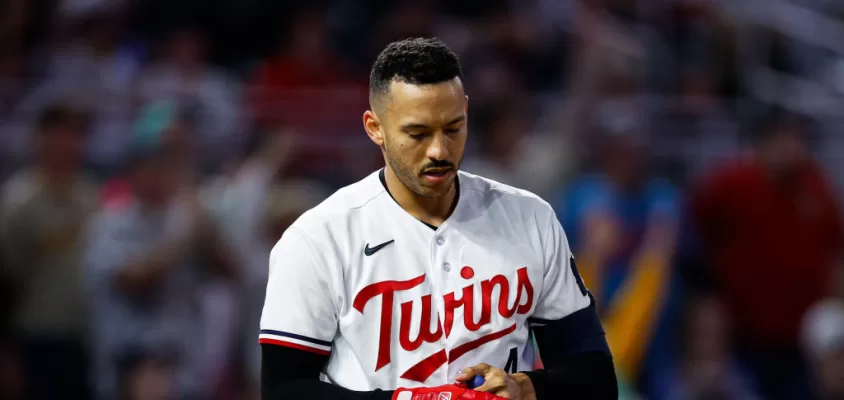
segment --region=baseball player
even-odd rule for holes
[[[261,321],[263,399],[513,399],[616,399],[617,387],[613,364],[591,297],[579,275],[562,228],[550,206],[534,194],[458,170],[467,139],[468,98],[464,92],[461,67],[455,54],[436,39],[409,39],[390,44],[377,58],[370,77],[370,109],[363,114],[363,125],[370,139],[383,150],[386,167],[339,191],[301,217],[287,229],[271,252],[267,293]],[[536,339],[545,369],[530,371],[533,361],[532,336]]]

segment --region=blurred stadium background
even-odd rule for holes
[[[258,399],[257,321],[262,303],[269,248],[293,219],[336,189],[360,178],[382,164],[380,152],[364,136],[360,116],[366,108],[368,69],[378,51],[390,41],[413,36],[439,36],[461,56],[470,103],[470,143],[463,169],[537,192],[554,205],[601,311],[626,399],[844,399],[844,313],[840,267],[844,248],[840,200],[844,187],[844,2],[833,0],[287,0],[1,0],[0,5],[0,150],[3,328],[0,343],[0,397],[7,399]]]

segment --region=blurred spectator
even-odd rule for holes
[[[660,172],[680,185],[686,186],[698,180],[716,166],[739,155],[741,148],[739,133],[737,127],[716,95],[713,79],[706,70],[690,70],[683,73],[679,81],[677,97],[671,97],[664,100],[666,104],[659,104],[660,113],[656,128],[653,133],[653,153],[658,155],[655,160]]]
[[[305,91],[299,95],[306,96],[308,90],[322,89],[321,96],[314,94],[308,99],[314,101],[329,91],[337,87],[352,84],[353,80],[341,61],[331,52],[326,16],[318,11],[305,10],[293,20],[289,35],[280,45],[279,54],[259,65],[251,76],[251,102],[253,117],[258,126],[268,131],[274,130],[280,122],[298,122],[307,123],[313,114],[309,113],[305,116],[297,115],[317,105],[307,103],[298,103],[293,95]]]
[[[81,173],[82,151],[87,126],[84,115],[67,106],[58,105],[47,108],[40,116],[36,130],[36,163],[20,171],[5,184],[2,192],[1,233],[5,263],[4,278],[9,280],[13,292],[13,325],[27,382],[27,398],[38,400],[60,398],[84,399],[86,395],[87,373],[87,317],[83,286],[82,239],[88,216],[96,208],[96,189]]]
[[[10,45],[5,45],[0,41],[0,132],[3,132],[3,139],[0,143],[0,180],[4,179],[15,169],[20,167],[26,155],[27,146],[31,135],[30,128],[21,123],[22,118],[16,111],[17,104],[26,95],[29,88],[26,73],[26,58],[21,47]]]
[[[299,155],[290,167],[298,173],[305,173],[325,179],[339,179],[345,182],[350,178],[344,175],[350,170],[359,170],[360,158],[347,161],[354,143],[366,143],[365,138],[359,131],[361,111],[366,109],[368,102],[368,93],[363,79],[353,76],[348,66],[332,51],[326,12],[319,10],[305,9],[298,14],[289,28],[289,34],[279,47],[280,53],[260,64],[250,78],[249,101],[254,124],[261,133],[274,132],[285,127],[291,128],[301,135]]]
[[[108,399],[117,396],[119,361],[127,352],[140,352],[145,358],[165,354],[174,361],[170,378],[176,398],[206,398],[221,389],[230,357],[228,349],[233,338],[233,306],[219,277],[235,277],[234,266],[214,223],[201,203],[196,187],[186,180],[179,148],[164,139],[166,131],[162,129],[138,130],[133,139],[133,157],[128,179],[132,195],[127,201],[110,203],[92,222],[88,252],[88,280],[94,311],[95,364],[99,398]]]
[[[284,176],[289,164],[291,154],[296,151],[296,135],[289,132],[267,134],[255,142],[256,147],[232,173],[222,176],[212,182],[204,189],[203,198],[233,249],[239,265],[243,267],[243,286],[240,292],[244,313],[239,319],[242,328],[238,333],[244,337],[240,349],[245,359],[247,380],[254,398],[259,394],[260,372],[260,349],[256,342],[268,275],[268,261],[270,251],[288,225],[292,223],[299,215],[317,204],[329,195],[318,183],[285,180]]]
[[[26,59],[21,47],[11,44],[5,45],[0,42],[0,116],[7,116],[14,111],[14,106],[24,95],[27,89],[25,77],[25,65]]]
[[[0,8],[3,12],[0,21],[0,35],[4,39],[0,40],[0,45],[7,45],[11,42],[21,42],[23,39],[23,35],[27,21],[27,2],[20,0],[5,1]]]
[[[611,13],[605,1],[583,1],[575,8],[574,29],[578,56],[573,61],[575,65],[573,71],[572,88],[573,94],[584,94],[591,88],[609,81],[611,77],[624,74],[636,78],[642,78],[645,72],[647,49],[644,35],[637,34],[636,27],[628,18],[619,18],[618,13]]]
[[[534,131],[532,117],[536,112],[520,99],[517,98],[483,107],[470,114],[474,115],[472,137],[470,141],[473,146],[461,165],[461,169],[471,173],[480,175],[507,184],[517,186],[543,196],[556,192],[560,182],[560,173],[568,170],[566,162],[560,153],[565,151],[557,147],[552,135]]]
[[[573,12],[571,64],[566,71],[564,91],[548,101],[545,108],[546,119],[540,122],[538,131],[545,133],[543,148],[553,149],[553,153],[559,154],[553,167],[547,169],[546,173],[553,174],[558,183],[564,183],[572,178],[578,167],[584,165],[586,152],[582,150],[590,141],[596,121],[607,126],[612,130],[629,130],[631,126],[643,124],[642,108],[645,92],[644,69],[646,65],[646,44],[631,25],[619,20],[610,13],[602,1],[586,1],[578,3]]]
[[[427,37],[434,36],[435,19],[438,15],[433,1],[427,0],[395,0],[388,3],[389,7],[385,12],[382,19],[378,23],[376,31],[373,35],[373,50],[378,51],[391,42],[411,37]]]
[[[522,104],[515,102],[510,102],[478,111],[478,126],[475,131],[473,140],[477,145],[477,151],[469,156],[461,165],[462,169],[509,185],[513,185],[520,181],[521,175],[519,169],[523,166],[522,159],[531,156],[525,154],[523,143],[525,138],[530,135],[530,124],[528,112]]]
[[[472,95],[472,101],[470,105],[473,110],[484,110],[491,112],[501,104],[510,102],[529,103],[528,95],[526,91],[523,77],[509,59],[489,49],[479,48],[468,52],[467,57],[467,68],[474,68],[474,73],[464,77],[467,89]]]
[[[173,362],[167,355],[129,351],[118,360],[118,371],[119,393],[116,399],[121,400],[170,400],[176,398],[173,382],[171,381]]]
[[[631,382],[638,382],[651,368],[658,373],[668,342],[653,339],[665,334],[664,326],[670,315],[668,305],[674,288],[671,264],[674,252],[679,219],[679,196],[675,189],[666,182],[649,176],[646,170],[647,159],[637,128],[628,127],[623,130],[607,130],[602,135],[598,171],[579,177],[563,197],[557,200],[557,209],[583,276],[594,296],[601,313],[615,364],[622,378]]]
[[[745,96],[812,114],[820,126],[819,160],[844,194],[841,119],[843,2],[831,0],[732,1],[728,0],[337,0],[309,2],[247,1],[0,0],[0,180],[4,181],[0,217],[0,297],[6,298],[6,335],[0,335],[0,399],[28,398],[22,384],[48,391],[50,380],[85,381],[56,371],[84,372],[82,310],[77,286],[70,285],[82,265],[71,225],[83,230],[96,190],[79,172],[81,162],[105,185],[100,193],[103,209],[91,230],[90,264],[96,365],[94,380],[108,399],[164,400],[187,393],[228,396],[233,357],[245,357],[245,375],[254,386],[260,366],[254,334],[264,294],[268,250],[292,219],[325,196],[326,187],[342,186],[377,167],[384,159],[360,131],[360,113],[367,108],[366,74],[377,51],[390,40],[412,36],[440,36],[461,56],[474,131],[462,169],[525,188],[553,201],[602,313],[620,372],[621,398],[698,398],[703,386],[724,388],[721,398],[745,394],[744,372],[775,398],[807,398],[810,377],[824,400],[834,393],[837,353],[829,311],[805,314],[803,337],[810,375],[798,348],[798,323],[809,305],[833,292],[832,267],[842,248],[839,205],[801,144],[784,128],[768,129],[752,155],[743,154],[748,134],[744,122],[754,105]],[[665,327],[679,306],[673,271],[689,272],[681,289],[717,290],[717,297],[694,298],[687,311],[685,342],[676,348]],[[124,275],[144,255],[170,258],[158,264],[164,277],[136,292]],[[90,112],[87,125],[70,110],[47,130],[38,120],[59,98]],[[676,190],[655,175],[682,187],[698,182],[689,213],[678,223]],[[211,250],[231,247],[242,283],[212,267],[232,266]],[[33,340],[64,347],[54,363],[38,362],[47,357]],[[594,142],[607,145],[594,173],[589,151]],[[132,145],[134,133],[150,136],[153,150]],[[779,117],[771,126],[797,126]],[[85,157],[74,155],[73,146],[84,146]],[[603,143],[603,132],[615,132],[615,138]],[[725,354],[734,338],[738,353]],[[71,388],[60,395],[75,398]]]
[[[70,36],[53,45],[43,81],[19,105],[18,113],[31,113],[58,98],[66,98],[91,111],[91,133],[87,143],[87,159],[94,172],[105,177],[122,164],[130,137],[129,133],[136,102],[133,91],[142,56],[137,48],[133,47],[124,34],[126,17],[121,8],[111,5],[96,8],[85,14],[84,19],[73,21],[81,33],[79,37]]]
[[[839,67],[844,51],[839,40],[844,25],[841,18],[843,8],[841,2],[824,0],[769,0],[763,9],[753,2],[723,2],[724,6],[734,9],[733,15],[743,24],[743,35],[740,48],[741,64],[745,74],[743,84],[749,96],[797,112],[822,118],[841,115],[844,93],[841,89]]]
[[[173,32],[165,45],[163,57],[142,74],[139,84],[141,101],[147,103],[166,101],[175,103],[195,124],[197,132],[196,145],[201,157],[200,162],[205,170],[212,170],[222,160],[231,160],[239,146],[243,143],[246,130],[241,119],[239,89],[234,82],[222,71],[208,65],[205,38],[202,32],[196,29],[185,28]]]
[[[197,159],[197,135],[192,114],[177,103],[170,101],[159,101],[147,105],[142,111],[136,123],[135,135],[152,137],[162,142],[162,146],[170,151],[171,161],[175,164],[173,170],[178,176],[179,184],[190,185],[198,185],[201,179],[197,172],[199,165]],[[129,177],[124,174],[120,174],[109,180],[105,184],[101,194],[101,201],[106,205],[125,202],[130,200],[132,196],[132,189]]]
[[[324,186],[316,182],[305,180],[288,180],[273,185],[268,191],[261,208],[261,223],[258,227],[259,233],[263,235],[259,244],[265,247],[265,259],[269,258],[269,251],[289,226],[301,215],[318,204],[331,194]],[[260,271],[256,271],[255,276],[265,275],[264,281],[253,280],[247,301],[250,305],[247,314],[247,342],[248,371],[254,383],[259,383],[260,371],[260,349],[256,344],[256,334],[259,330],[262,306],[266,292],[266,275],[269,271],[265,268]],[[259,390],[260,386],[256,385],[254,389]]]
[[[810,305],[833,292],[836,280],[835,266],[842,251],[842,223],[838,202],[822,173],[807,153],[806,128],[801,120],[785,115],[777,114],[768,119],[758,134],[756,151],[753,157],[717,171],[699,188],[694,200],[695,220],[716,282],[732,319],[736,323],[739,357],[750,369],[763,395],[770,399],[808,399],[806,364],[798,346],[797,335],[801,317]]]
[[[655,66],[655,72],[661,75],[654,78],[661,89],[669,89],[674,82],[682,80],[689,70],[706,71],[713,95],[731,96],[736,94],[737,63],[736,65],[737,40],[734,23],[727,19],[717,0],[679,0],[666,2],[664,13],[657,18],[655,25],[670,48],[669,57],[656,60],[664,65]]]
[[[838,199],[844,199],[844,154],[840,151],[844,146],[844,135],[841,135],[839,121],[833,120],[828,122],[824,128],[825,132],[817,146],[819,152],[818,156],[829,176],[830,183],[837,191]],[[841,285],[840,293],[844,293],[844,268],[842,268],[842,275],[839,281]]]
[[[689,300],[681,329],[683,336],[676,369],[665,371],[664,379],[670,387],[667,393],[655,398],[662,398],[676,400],[752,400],[757,398],[745,375],[731,353],[731,332],[728,317],[721,302],[713,295],[703,295]]]
[[[844,303],[839,299],[828,299],[815,304],[809,309],[804,317],[802,327],[802,342],[809,356],[811,372],[813,377],[814,399],[821,400],[839,400],[844,398]]]

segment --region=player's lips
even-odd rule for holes
[[[434,169],[428,170],[423,172],[423,176],[431,183],[439,183],[443,182],[450,177],[453,172],[453,169],[447,168],[445,169]]]

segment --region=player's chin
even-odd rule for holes
[[[427,179],[424,175],[419,185],[425,197],[439,197],[448,194],[454,183],[454,177],[443,179]]]
[[[428,198],[436,198],[444,196],[448,194],[448,190],[434,190],[431,188],[423,187],[418,190],[414,192],[421,197]]]

